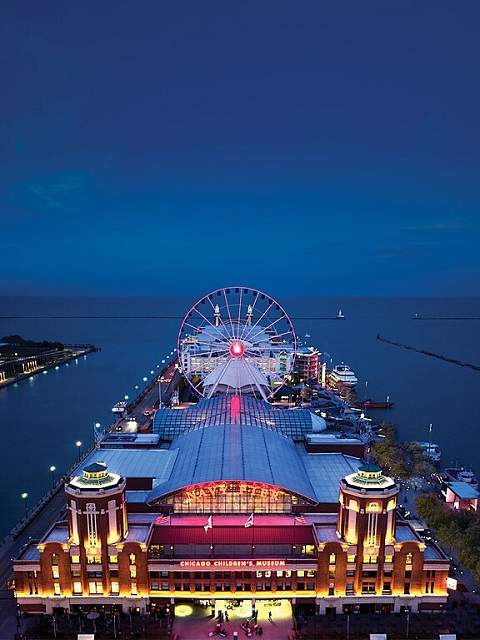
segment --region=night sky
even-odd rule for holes
[[[246,284],[279,294],[477,295],[480,275],[480,81],[480,2],[422,1],[281,2],[277,1],[107,2],[10,2],[0,8],[0,256],[0,294],[159,295],[166,293],[200,293],[221,285]]]

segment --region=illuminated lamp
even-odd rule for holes
[[[233,357],[239,358],[239,357],[243,356],[245,349],[243,342],[239,341],[240,340],[236,340],[231,343],[230,348],[230,355]]]
[[[457,579],[451,577],[447,577],[446,584],[447,589],[454,590],[458,589],[457,588],[457,583],[458,585]]]
[[[191,605],[185,604],[180,604],[175,606],[175,616],[178,617],[187,617],[193,614],[193,608]]]

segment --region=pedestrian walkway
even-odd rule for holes
[[[186,603],[176,605],[173,632],[178,635],[179,640],[202,640],[210,637],[217,638],[221,637],[216,632],[217,619],[211,616],[211,607],[194,606]],[[276,606],[270,601],[263,603],[257,600],[257,625],[263,632],[260,637],[264,640],[287,640],[292,631],[292,614],[291,605],[288,600],[278,600]],[[217,600],[216,605],[216,615],[221,611],[228,614],[228,623],[225,618],[221,626],[227,633],[227,638],[232,639],[236,631],[239,640],[248,637],[241,625],[252,615],[251,600],[240,601],[239,607],[227,608],[227,601]],[[272,622],[268,620],[269,612],[272,612]],[[259,637],[254,634],[252,638]],[[208,635],[213,632],[213,636]]]

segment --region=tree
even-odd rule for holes
[[[413,476],[430,476],[435,470],[434,466],[426,460],[419,445],[413,442],[402,442],[398,441],[396,428],[391,422],[382,422],[379,431],[379,435],[383,436],[383,439],[372,446],[372,454],[378,464],[387,470],[394,476],[403,480],[408,479]]]
[[[426,493],[417,496],[416,503],[417,512],[428,524],[434,531],[439,540],[452,551],[459,559],[462,565],[472,572],[476,580],[480,581],[480,517],[477,513],[452,510],[434,494]]]

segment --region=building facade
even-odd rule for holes
[[[295,354],[293,368],[294,377],[302,382],[306,382],[310,380],[317,380],[319,376],[319,370],[320,354],[318,350],[312,347],[299,346]]]
[[[40,542],[29,545],[14,563],[16,595],[21,611],[50,613],[59,609],[76,610],[102,606],[118,610],[167,610],[178,602],[203,600],[214,606],[219,600],[238,599],[255,602],[261,599],[289,599],[293,605],[308,605],[318,612],[427,610],[436,609],[446,604],[449,561],[435,545],[426,545],[405,522],[397,522],[396,509],[398,487],[375,466],[363,465],[342,478],[338,490],[338,511],[322,512],[322,505],[310,497],[265,482],[223,481],[196,484],[164,493],[152,491],[140,511],[128,513],[127,480],[100,463],[92,463],[66,485],[67,520],[56,523]]]

